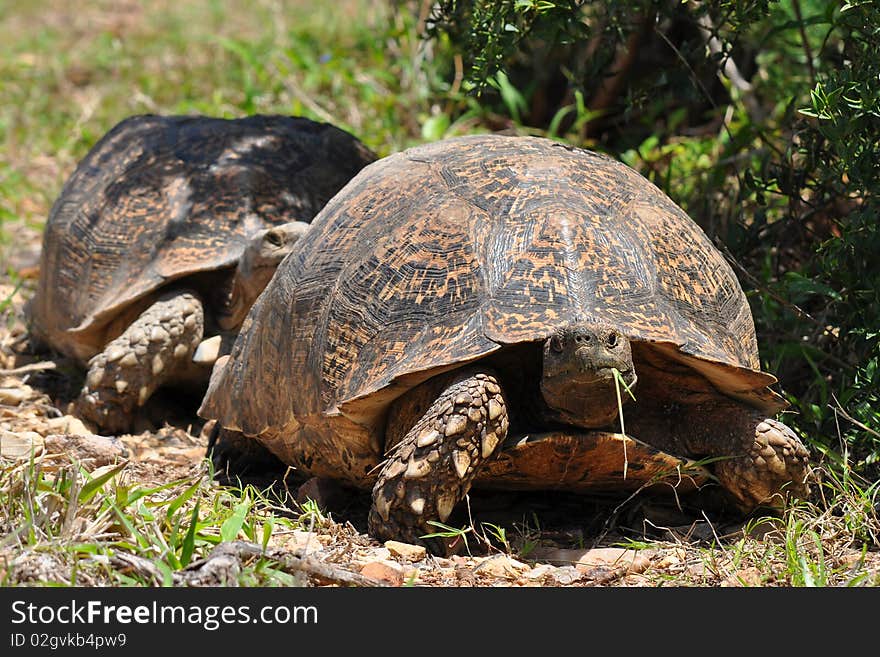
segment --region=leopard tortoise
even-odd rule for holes
[[[199,414],[218,423],[227,434],[257,441],[282,460],[311,475],[332,478],[373,491],[367,531],[376,538],[427,543],[433,551],[447,548],[425,539],[473,486],[514,489],[612,490],[643,487],[701,458],[711,462],[711,475],[744,511],[808,491],[808,452],[793,431],[772,417],[786,404],[770,387],[777,379],[761,371],[753,321],[747,301],[729,265],[696,224],[664,194],[634,170],[607,157],[540,138],[484,135],[454,138],[406,150],[367,166],[327,204],[252,308],[229,355],[218,361]]]
[[[298,117],[262,115],[231,119],[197,116],[138,115],[123,120],[101,138],[78,165],[51,209],[44,232],[38,286],[27,313],[34,343],[63,353],[89,369],[74,411],[104,431],[129,429],[134,411],[164,384],[206,385],[221,339],[228,348],[248,309],[280,262],[326,202],[375,155],[353,136],[333,126]]]

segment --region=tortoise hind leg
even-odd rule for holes
[[[471,370],[457,374],[448,384],[443,384],[425,413],[413,416],[414,421],[400,442],[389,450],[374,487],[368,521],[369,534],[380,540],[393,539],[424,545],[434,552],[448,553],[450,546],[427,540],[422,536],[438,531],[428,521],[446,521],[455,506],[466,494],[481,465],[496,453],[507,434],[508,424],[507,406],[497,381],[492,375]],[[407,395],[399,403],[407,404]]]
[[[809,475],[808,459],[809,453],[795,433],[783,423],[773,419],[767,419],[758,413],[750,413],[745,424],[753,434],[753,439],[747,447],[746,454],[735,458],[719,460],[714,467],[716,476],[721,484],[735,499],[741,510],[748,512],[759,506],[779,506],[786,496],[805,497],[809,491],[807,480]]]
[[[204,312],[202,302],[193,292],[182,290],[163,294],[101,352],[90,360],[85,384],[75,404],[75,412],[104,431],[119,432],[130,428],[136,408],[144,405],[155,390],[174,377],[181,368],[188,366],[194,351],[202,339],[204,327]]]
[[[795,433],[780,421],[766,418],[766,414],[735,401],[710,397],[698,403],[670,405],[642,403],[626,420],[627,433],[661,450],[698,459],[708,457],[712,459],[711,468],[719,483],[741,512],[749,513],[760,506],[778,507],[789,497],[804,498],[809,492],[809,453]]]

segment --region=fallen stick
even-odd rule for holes
[[[150,578],[155,586],[161,586],[163,583],[163,576],[161,571],[148,559],[135,555],[119,551],[111,557],[110,562],[116,569],[125,574],[135,573]]]
[[[55,361],[41,361],[39,362],[27,364],[16,368],[6,369],[0,369],[0,376],[14,376],[31,372],[51,370],[59,367]]]
[[[246,541],[223,542],[215,547],[206,559],[200,560],[189,565],[186,570],[194,570],[202,567],[212,559],[226,557],[234,557],[240,560],[244,557],[265,557],[278,563],[286,573],[293,574],[300,572],[305,573],[326,581],[339,584],[369,587],[384,587],[387,583],[318,560],[308,556],[301,556],[289,551],[281,549],[273,549],[265,551],[260,545]]]

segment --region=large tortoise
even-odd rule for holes
[[[230,119],[196,116],[141,115],[123,120],[101,138],[75,169],[52,208],[44,231],[38,288],[28,311],[34,343],[56,349],[89,369],[75,406],[78,413],[105,431],[129,429],[135,408],[143,405],[156,389],[166,383],[206,385],[221,338],[228,347],[249,309],[280,262],[324,204],[365,165],[376,158],[359,140],[339,128],[298,117],[261,115]],[[206,336],[212,336],[198,352],[197,348]]]
[[[446,518],[471,487],[565,489],[577,491],[643,487],[705,456],[718,480],[745,512],[786,493],[807,493],[807,451],[794,433],[772,416],[786,405],[769,387],[776,379],[760,369],[754,326],[747,301],[729,265],[694,222],[664,194],[635,171],[607,157],[540,138],[488,135],[455,138],[406,150],[369,165],[329,202],[250,311],[230,355],[218,361],[199,414],[216,420],[226,434],[253,437],[282,460],[313,476],[330,477],[373,491],[368,530],[374,537],[418,542]],[[621,412],[627,437],[618,433]]]

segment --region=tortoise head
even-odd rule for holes
[[[598,428],[609,425],[619,413],[614,370],[619,372],[625,384],[630,387],[635,383],[636,377],[629,340],[612,326],[579,323],[558,330],[543,343],[543,370],[540,388],[545,402],[566,422],[584,428]],[[621,403],[629,397],[621,392]]]
[[[299,221],[293,221],[262,230],[251,236],[239,260],[227,306],[219,315],[219,322],[222,329],[229,330],[238,327],[244,319],[251,306],[269,282],[280,263],[309,228],[310,224]]]

